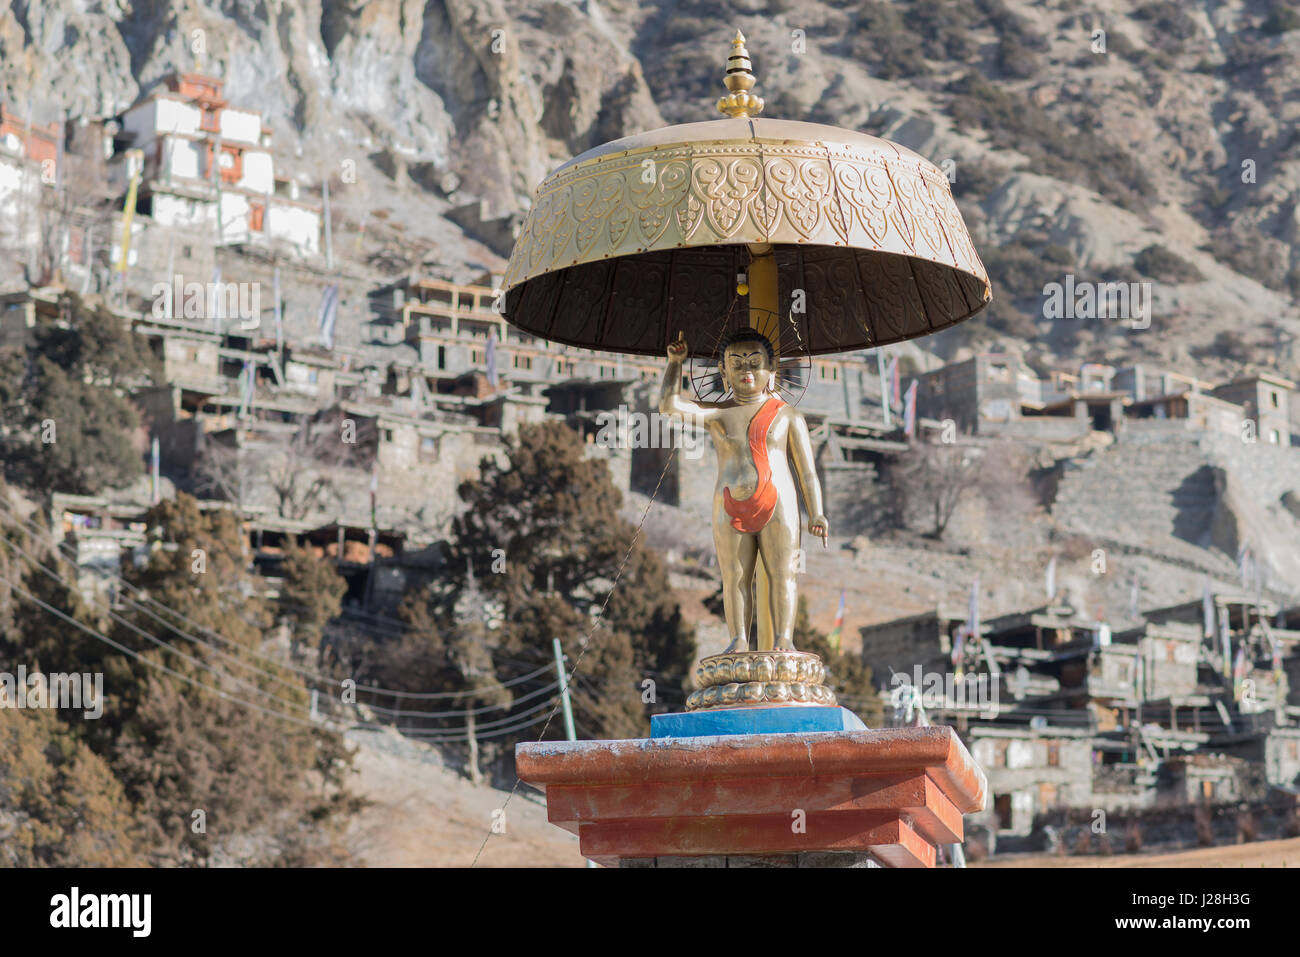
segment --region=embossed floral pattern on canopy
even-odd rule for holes
[[[782,312],[788,312],[799,289],[806,311],[798,317],[808,353],[820,354],[875,347],[936,332],[972,316],[992,298],[987,274],[971,241],[944,174],[926,159],[888,140],[822,125],[745,116],[665,128],[607,143],[561,166],[542,183],[517,240],[503,284],[505,317],[518,327],[554,341],[614,352],[658,356],[681,329],[696,350],[710,344],[691,332],[717,321],[735,297],[736,273],[747,268],[750,244],[773,244],[777,261]]]

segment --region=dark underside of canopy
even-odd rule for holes
[[[505,299],[505,316],[514,326],[545,339],[590,349],[637,355],[660,355],[681,330],[694,354],[708,354],[717,341],[724,315],[736,315],[736,276],[748,265],[749,253],[745,246],[711,246],[658,251],[582,264],[537,276],[511,289]],[[984,280],[950,267],[907,256],[841,247],[784,245],[777,247],[780,315],[796,319],[799,337],[812,355],[877,347],[934,333],[970,317],[986,304]]]

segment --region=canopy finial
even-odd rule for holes
[[[723,81],[729,93],[719,98],[717,105],[719,111],[733,118],[753,117],[762,111],[764,104],[763,98],[750,92],[757,80],[752,72],[752,64],[745,45],[745,39],[741,31],[737,28]]]

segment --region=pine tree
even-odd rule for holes
[[[231,511],[201,512],[195,499],[184,496],[156,505],[146,516],[152,539],[147,563],[124,570],[126,579],[171,611],[148,606],[161,621],[137,607],[113,626],[112,637],[160,668],[145,668],[138,662],[106,675],[107,709],[91,740],[108,759],[136,809],[156,861],[205,861],[219,845],[229,849],[234,838],[250,835],[260,838],[244,859],[246,863],[284,863],[286,850],[306,854],[301,832],[305,821],[312,821],[326,847],[333,840],[334,811],[348,809],[341,785],[351,757],[336,736],[306,725],[309,697],[299,678],[271,661],[248,654],[262,649],[272,615],[251,572],[239,523]],[[319,794],[309,784],[309,774],[321,776]],[[166,643],[156,646],[140,633],[145,631]]]
[[[342,598],[347,589],[347,582],[338,573],[332,562],[316,554],[310,547],[299,544],[295,537],[290,537],[284,549],[284,559],[281,570],[283,582],[280,592],[281,608],[292,629],[295,647],[318,648],[327,623],[340,613]]]
[[[123,867],[144,865],[131,807],[106,761],[92,752],[80,738],[50,710],[0,708],[0,867]]]
[[[552,640],[559,636],[569,669],[578,666],[571,688],[581,736],[626,737],[648,734],[648,714],[670,708],[661,700],[643,701],[643,682],[686,684],[695,653],[694,641],[672,597],[664,565],[619,512],[623,500],[603,461],[587,457],[579,435],[560,422],[523,425],[507,446],[506,461],[485,458],[476,479],[463,483],[459,491],[468,508],[456,521],[446,555],[446,575],[427,591],[408,598],[403,615],[439,637],[428,646],[460,665],[438,673],[455,688],[470,687],[467,664],[506,680],[553,662]],[[541,725],[497,740],[497,752],[507,755],[519,733],[536,737]],[[547,728],[547,737],[563,737],[563,725],[557,717]],[[489,684],[483,688],[483,701],[500,699]],[[505,692],[514,696],[536,685],[537,681]]]
[[[141,336],[136,335],[123,320],[102,306],[92,309],[71,293],[60,299],[61,322],[38,325],[27,353],[11,352],[0,359],[0,411],[8,428],[0,430],[0,456],[7,479],[43,495],[53,491],[90,494],[126,483],[143,472],[143,449],[139,413],[128,397],[134,388],[161,381],[160,365]]]

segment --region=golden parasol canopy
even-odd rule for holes
[[[814,355],[875,347],[937,332],[972,316],[992,298],[988,278],[941,170],[918,154],[887,140],[845,129],[803,122],[763,119],[743,36],[737,31],[718,108],[728,118],[667,127],[605,143],[566,162],[543,181],[518,236],[503,283],[502,313],[514,326],[548,340],[617,353],[659,355],[681,329],[696,354],[710,353],[721,317],[734,312],[738,291],[749,296],[749,308],[795,322],[800,350]]]

